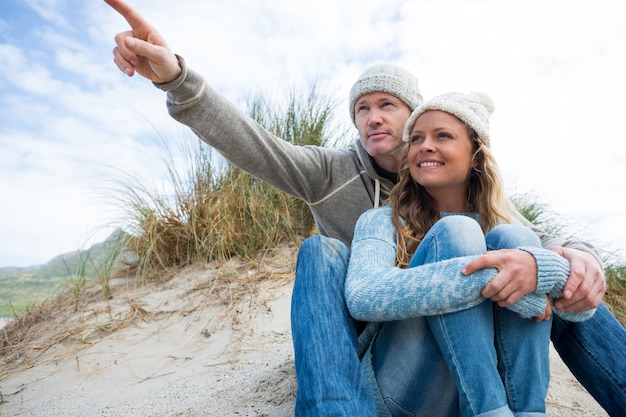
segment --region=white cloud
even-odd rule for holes
[[[317,79],[343,101],[354,79],[369,63],[392,60],[416,72],[426,97],[446,91],[483,91],[493,96],[497,106],[492,121],[493,145],[509,187],[520,192],[535,190],[554,209],[584,224],[580,230],[598,241],[626,245],[626,214],[622,214],[619,191],[624,187],[626,146],[620,131],[626,88],[625,22],[618,0],[498,2],[494,0],[344,1],[323,0],[305,5],[287,0],[210,2],[203,0],[187,0],[184,7],[169,0],[129,0],[132,5],[154,24],[190,66],[207,77],[210,84],[241,106],[254,93],[280,94],[288,86]],[[0,45],[0,98],[4,114],[0,116],[0,175],[12,181],[2,181],[0,235],[13,237],[0,244],[0,265],[43,262],[62,251],[76,249],[89,229],[108,220],[109,208],[96,198],[109,166],[146,176],[159,176],[145,151],[152,135],[180,135],[181,129],[166,113],[163,93],[141,78],[128,79],[112,63],[113,36],[127,28],[126,22],[103,2],[33,1],[24,2],[43,18],[31,27],[12,28],[10,22],[0,22],[0,32],[7,41]],[[340,115],[348,121],[346,107],[339,107]]]
[[[67,27],[69,23],[64,13],[68,5],[68,0],[20,0],[24,3],[46,21],[54,24],[57,26]]]
[[[38,95],[45,95],[52,94],[60,89],[61,85],[51,78],[50,70],[43,65],[43,63],[35,62],[25,55],[23,51],[16,47],[11,45],[0,45],[0,61],[3,62],[3,69],[1,77],[16,87],[30,93]]]

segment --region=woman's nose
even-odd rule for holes
[[[435,147],[435,142],[428,136],[424,138],[424,139],[420,145],[420,151],[423,152],[430,152],[434,151]]]

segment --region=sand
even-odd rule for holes
[[[105,301],[97,287],[85,291],[85,297],[76,314],[71,307],[37,325],[36,332],[12,354],[0,358],[0,416],[292,416],[296,388],[289,322],[289,315],[295,251],[291,244],[250,263],[233,260],[224,265],[213,264],[189,267],[179,271],[167,282],[136,285],[133,280],[119,279],[111,281],[114,297]],[[578,384],[556,353],[551,351],[552,376],[548,399],[548,416],[590,417],[607,415],[584,389]]]

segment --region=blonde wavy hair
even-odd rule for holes
[[[392,215],[397,234],[396,266],[407,268],[411,258],[427,232],[441,217],[433,199],[424,188],[413,179],[409,171],[407,155],[405,154],[399,170],[399,181],[390,194],[389,201],[392,208]],[[511,223],[512,215],[503,190],[503,182],[495,159],[489,148],[469,125],[464,123],[467,127],[470,139],[473,146],[473,155],[468,177],[469,189],[467,200],[469,211],[478,213],[480,226],[485,233],[499,223]]]

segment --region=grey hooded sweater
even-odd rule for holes
[[[198,137],[214,148],[232,164],[275,187],[306,202],[312,211],[319,234],[340,240],[350,248],[356,223],[362,213],[385,202],[394,184],[376,173],[372,160],[357,138],[354,142],[354,149],[339,149],[311,146],[297,146],[274,136],[209,86],[203,77],[189,68],[183,59],[179,57],[182,71],[178,78],[169,83],[154,85],[167,92],[167,105],[169,113],[174,119],[191,128]],[[591,252],[602,265],[601,257],[594,248],[584,243],[552,237],[535,227],[515,211],[519,222],[533,228],[547,249],[553,246],[564,246]]]

